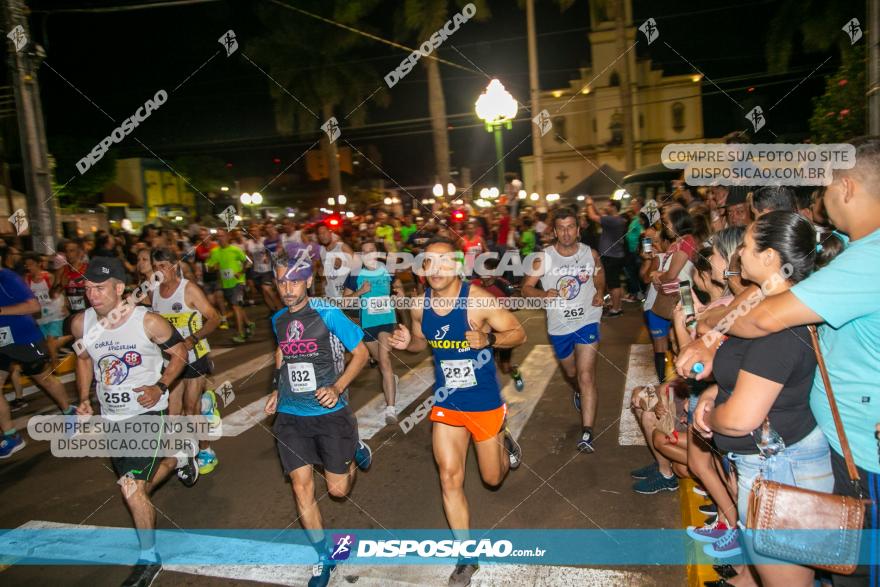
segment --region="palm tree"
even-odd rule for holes
[[[472,2],[477,10],[472,20],[484,20],[490,17],[490,13],[487,0],[455,0],[451,3],[447,0],[404,0],[399,25],[418,45],[425,41],[449,20],[451,4],[458,9]],[[445,187],[450,180],[450,169],[449,146],[445,99],[438,61],[431,58],[422,58],[421,62],[426,68],[428,87],[428,103],[432,124],[432,131],[435,160],[435,168],[439,183]]]
[[[387,103],[387,95],[379,75],[361,61],[362,53],[357,52],[366,42],[365,37],[317,20],[274,6],[263,6],[259,11],[261,20],[266,24],[266,33],[252,42],[246,49],[253,57],[255,64],[265,70],[272,79],[270,90],[274,105],[276,127],[282,135],[321,132],[321,149],[328,163],[329,195],[334,197],[343,192],[336,144],[319,127],[334,115],[341,126],[356,126],[363,123],[366,113],[366,100],[383,105]],[[302,9],[340,23],[364,28],[362,21],[377,4],[377,0],[350,2],[343,0],[305,0],[297,3]]]

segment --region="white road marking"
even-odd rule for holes
[[[547,587],[626,585],[652,586],[657,584],[648,573],[564,566],[483,564],[471,581],[473,586],[512,586],[527,585]],[[47,535],[44,545],[33,539],[27,544],[29,555],[65,560],[80,561],[84,558],[83,543],[90,540],[93,545],[92,552],[103,552],[117,557],[134,558],[136,554],[132,546],[138,542],[134,529],[72,524],[33,520],[17,528],[23,530],[47,529],[51,530],[76,529],[78,534],[68,542],[58,539],[57,535]],[[403,565],[339,565],[333,583],[339,585],[355,581],[358,586],[377,587],[446,586],[455,561],[446,565],[423,564]],[[311,565],[244,565],[200,564],[196,565],[162,565],[166,571],[234,580],[245,580],[268,584],[297,586],[305,584],[310,577]],[[234,550],[238,556],[247,556],[248,551],[266,556],[266,548],[302,549],[307,557],[312,547],[286,544],[272,544],[262,541],[224,537],[222,547],[216,538],[201,533],[195,541],[184,543],[194,549],[181,556],[208,557],[221,550]],[[19,555],[22,547],[15,544],[15,529],[0,536],[0,555]],[[121,533],[130,532],[130,537],[124,541]]]
[[[520,392],[516,391],[513,381],[509,381],[502,390],[502,395],[508,406],[508,412],[507,416],[509,429],[514,438],[518,439],[524,427],[544,393],[550,381],[556,370],[557,364],[550,345],[535,345],[522,363],[519,368],[525,384],[524,390]]]
[[[399,382],[395,401],[398,415],[435,383],[433,363],[432,358],[426,358],[402,377]],[[356,412],[360,439],[369,440],[386,426],[384,415],[384,410],[386,406],[384,395],[381,390],[381,382],[375,388],[377,394]]]
[[[646,442],[640,426],[636,420],[630,408],[632,392],[633,388],[644,385],[657,383],[653,359],[653,348],[651,344],[632,344],[630,348],[630,352],[622,403],[619,431],[619,442],[620,446],[635,445],[645,446]]]

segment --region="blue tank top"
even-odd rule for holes
[[[433,350],[435,370],[435,381],[434,392],[435,406],[461,411],[479,412],[497,409],[503,405],[494,358],[493,349],[488,347],[477,350],[470,348],[465,336],[466,331],[471,330],[467,315],[467,303],[470,285],[463,282],[458,297],[451,312],[444,316],[438,315],[431,307],[431,289],[427,289],[425,295],[425,307],[422,318],[422,333]]]

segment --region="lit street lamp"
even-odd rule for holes
[[[494,132],[496,151],[496,156],[498,163],[498,185],[503,187],[505,183],[505,172],[503,146],[501,130],[502,126],[508,129],[512,128],[512,121],[515,117],[518,109],[517,102],[497,79],[492,79],[484,92],[478,98],[475,104],[476,115],[484,121],[488,132]]]
[[[442,197],[444,192],[443,186],[439,183],[438,183],[433,186],[432,190],[432,194],[436,197]]]
[[[343,205],[344,206],[347,202],[347,197],[344,195],[340,194],[337,198],[339,205]]]
[[[447,184],[447,194],[450,196],[454,196],[456,192],[456,187],[453,182],[452,184],[451,182]]]

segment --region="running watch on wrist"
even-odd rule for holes
[[[496,342],[496,336],[494,332],[491,332],[487,334],[488,345],[486,346],[494,347],[494,346]]]
[[[164,383],[160,381],[159,381],[154,385],[159,388],[163,393],[168,392],[168,386]]]

